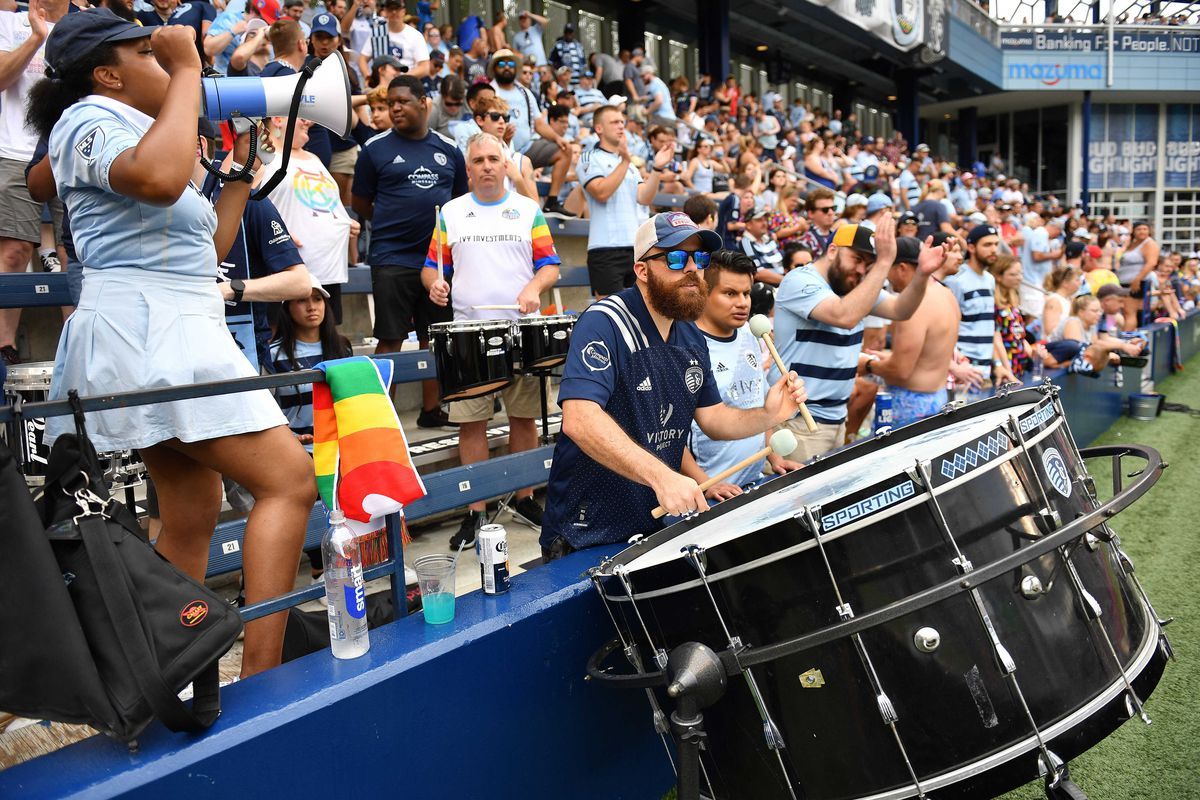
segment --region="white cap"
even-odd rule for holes
[[[318,291],[324,298],[329,299],[331,296],[329,292],[323,287],[319,279],[313,273],[309,272],[310,283],[312,288]]]

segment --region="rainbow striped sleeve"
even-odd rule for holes
[[[431,238],[424,265],[426,268],[437,269],[437,248],[441,247],[442,251],[444,276],[448,278],[452,274],[453,268],[452,250],[448,243],[448,238],[444,212]]]
[[[562,261],[556,252],[550,230],[540,208],[535,213],[531,234],[533,270],[537,270],[545,266],[560,265]]]

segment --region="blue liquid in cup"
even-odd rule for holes
[[[455,612],[455,594],[448,592],[440,592],[423,597],[423,611],[427,624],[444,624],[453,620]]]

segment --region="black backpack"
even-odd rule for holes
[[[130,511],[109,496],[95,450],[83,430],[83,414],[73,391],[77,434],[64,434],[53,443],[45,483],[34,501],[9,449],[0,442],[0,582],[5,598],[0,605],[0,710],[29,718],[88,724],[135,747],[134,738],[157,716],[173,731],[200,732],[212,724],[220,713],[217,663],[243,630],[240,615],[219,596],[173,567],[147,543]],[[190,710],[176,695],[192,682],[194,699]]]

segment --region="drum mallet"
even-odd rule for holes
[[[784,376],[788,375],[789,371],[785,366],[777,350],[773,340],[772,324],[769,318],[759,313],[750,318],[749,323],[750,329],[753,334],[764,341],[777,367]],[[799,410],[807,428],[810,433],[817,432],[818,428],[804,403],[799,404]]]
[[[781,458],[785,458],[793,453],[798,445],[795,435],[787,429],[781,429],[773,433],[768,446],[734,465],[711,477],[699,484],[698,488],[703,492],[734,474],[767,457],[773,452]],[[651,511],[653,519],[658,519],[668,514],[662,506],[658,506]]]

